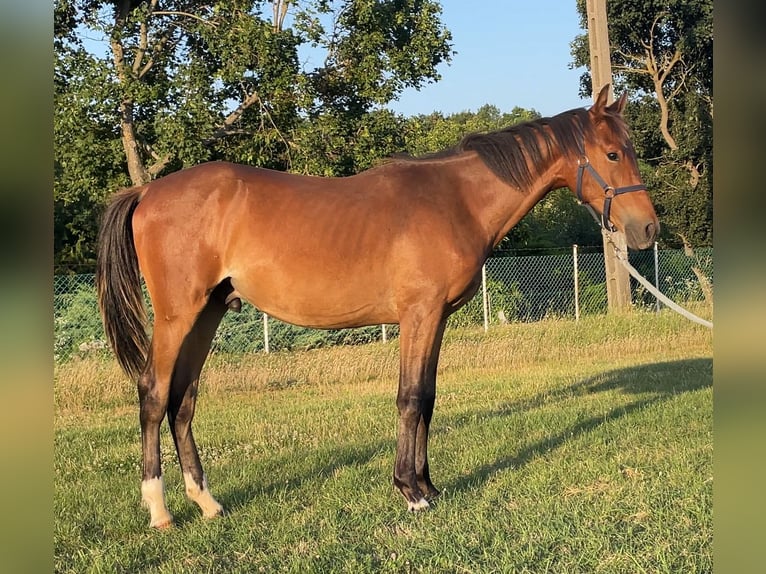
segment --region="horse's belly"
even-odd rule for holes
[[[306,275],[281,278],[273,271],[251,276],[231,276],[232,286],[241,297],[272,317],[300,326],[326,329],[356,327],[385,323],[394,323],[398,321],[388,298],[379,284],[345,280],[341,277],[322,277]]]

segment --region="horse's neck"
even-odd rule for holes
[[[471,211],[484,230],[491,247],[496,246],[509,231],[551,190],[566,185],[562,172],[564,160],[558,159],[554,161],[536,177],[531,185],[524,189],[513,187],[498,177],[476,156],[472,163],[469,177],[464,179],[464,195]]]

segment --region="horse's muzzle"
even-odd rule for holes
[[[634,221],[629,223],[625,228],[626,239],[628,247],[639,250],[651,247],[655,241],[659,233],[660,225],[656,219],[648,221]]]

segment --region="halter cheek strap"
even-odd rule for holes
[[[614,232],[616,229],[609,219],[612,199],[618,195],[635,191],[646,191],[646,187],[642,184],[638,184],[634,185],[615,188],[606,183],[604,180],[592,166],[583,151],[578,159],[578,168],[576,182],[576,193],[578,200],[592,211],[591,206],[584,199],[582,193],[582,187],[584,175],[587,170],[601,187],[604,191],[605,195],[605,200],[600,223],[606,230]]]

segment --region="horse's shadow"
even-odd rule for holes
[[[635,401],[576,423],[542,440],[528,444],[516,452],[483,465],[445,485],[446,492],[459,492],[474,489],[486,483],[497,473],[510,468],[520,468],[539,456],[558,448],[565,442],[591,431],[610,421],[621,419],[650,405],[666,401],[679,394],[691,392],[712,386],[712,359],[702,358],[645,365],[610,371],[553,391],[545,391],[531,397],[490,410],[464,412],[442,420],[432,426],[432,434],[438,434],[443,428],[459,429],[490,417],[511,417],[519,413],[570,400],[579,395],[590,395],[603,392],[619,391],[638,397]],[[295,469],[290,456],[267,463],[274,468],[273,477],[268,483],[252,481],[219,493],[219,499],[230,512],[236,512],[260,497],[271,497],[285,491],[298,490],[305,482],[329,479],[341,468],[367,464],[382,453],[390,453],[393,458],[394,440],[393,434],[390,439],[381,439],[366,443],[349,443],[341,447],[335,447],[316,459],[329,462]]]
[[[295,455],[285,455],[267,462],[272,469],[269,480],[263,482],[253,481],[243,482],[234,487],[219,493],[219,500],[228,512],[236,513],[240,509],[247,507],[258,498],[272,499],[286,492],[296,492],[308,482],[323,482],[334,477],[339,470],[356,466],[364,466],[383,453],[390,453],[393,443],[393,436],[390,440],[381,440],[365,443],[356,442],[332,448],[324,448],[325,452],[313,453],[311,458],[318,462],[295,468]]]
[[[520,468],[536,458],[560,447],[564,442],[585,434],[609,422],[624,418],[651,405],[666,401],[677,395],[713,386],[712,359],[701,358],[651,364],[615,370],[582,380],[552,392],[544,392],[523,400],[492,410],[460,415],[459,420],[444,423],[454,428],[477,418],[498,417],[511,417],[516,414],[567,400],[580,395],[590,395],[601,392],[618,391],[639,397],[626,405],[615,407],[609,411],[581,421],[541,440],[528,444],[513,454],[481,466],[466,475],[462,475],[446,486],[447,491],[458,492],[469,490],[485,484],[497,473],[510,468]]]

